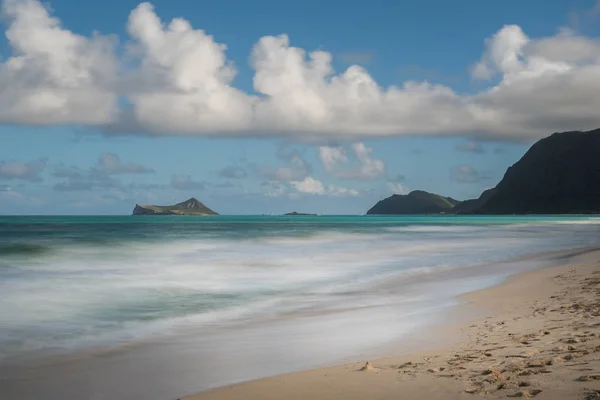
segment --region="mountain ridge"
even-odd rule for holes
[[[600,212],[600,129],[588,131],[579,131],[557,132],[534,143],[518,161],[508,168],[500,182],[493,188],[485,190],[479,198],[462,201],[423,191],[414,191],[406,195],[395,194],[380,201],[367,212],[367,214],[396,214],[396,215],[449,213],[454,214],[594,214]],[[454,204],[450,208],[442,199]],[[423,193],[414,197],[413,193]]]
[[[508,168],[502,179],[495,188],[494,194],[477,209],[476,213],[497,214],[586,214],[600,212],[600,129],[589,131],[572,131],[555,133],[533,144],[521,159]]]

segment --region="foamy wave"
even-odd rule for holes
[[[309,234],[292,236],[269,237],[265,237],[257,239],[255,241],[266,245],[285,246],[291,246],[322,245],[334,243],[344,242],[349,240],[354,241],[359,241],[372,240],[378,238],[378,233],[376,232],[369,234],[354,232],[327,231],[325,232],[313,232]]]
[[[551,223],[563,225],[595,225],[600,224],[600,218],[591,218],[588,220],[582,220],[562,221],[552,221]]]
[[[303,310],[325,311],[343,307],[374,306],[399,301],[404,295],[393,290],[365,291],[392,279],[419,279],[444,270],[493,262],[530,253],[592,244],[597,242],[599,218],[543,220],[521,218],[474,218],[459,224],[420,224],[404,226],[385,224],[353,224],[328,226],[277,225],[246,231],[239,227],[204,230],[200,223],[198,230],[174,234],[170,228],[165,228],[165,235],[138,238],[147,232],[145,225],[135,229],[121,240],[104,240],[43,242],[44,247],[52,250],[41,252],[11,248],[0,255],[0,272],[0,292],[5,302],[19,307],[0,307],[0,326],[16,334],[8,338],[0,336],[0,346],[14,346],[15,340],[47,347],[69,341],[91,343],[92,336],[125,341],[129,338],[166,332],[177,327],[218,325],[245,318],[260,318]]]
[[[422,225],[418,226],[414,226],[394,227],[385,228],[386,231],[391,232],[406,232],[435,233],[439,232],[443,233],[454,232],[469,232],[482,229],[481,227],[465,225],[454,225],[450,226],[444,225]]]

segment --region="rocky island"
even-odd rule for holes
[[[286,216],[315,216],[318,214],[304,213],[299,213],[295,211],[293,212],[292,212],[284,214]]]
[[[199,216],[218,215],[219,214],[210,209],[198,200],[194,198],[190,198],[190,199],[174,205],[168,206],[144,205],[136,204],[132,215],[195,215]]]

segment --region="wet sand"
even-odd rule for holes
[[[370,360],[358,360],[344,365],[276,376],[215,389],[185,398],[191,400],[345,399],[493,399],[517,397],[543,399],[600,399],[600,252],[596,251],[576,258],[570,264],[522,273],[514,276],[501,285],[461,296],[465,303],[454,309],[455,320],[420,333],[432,343],[428,350],[407,355]]]

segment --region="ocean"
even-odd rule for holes
[[[551,258],[527,258],[533,254],[600,245],[600,218],[596,216],[214,216],[14,217],[0,217],[0,376],[9,392],[20,399],[43,390],[46,399],[94,393],[99,398],[136,398],[144,386],[144,398],[164,399],[232,382],[338,362],[353,357],[371,354],[387,343],[396,342],[441,319],[458,300],[455,296],[498,283],[514,273],[558,262]],[[127,385],[101,385],[71,374],[68,389],[55,383],[61,370],[51,366],[82,362],[108,382],[126,373],[131,379]],[[22,382],[35,375],[37,380]]]

